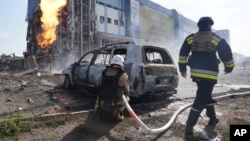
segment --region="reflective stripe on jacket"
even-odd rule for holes
[[[199,32],[189,35],[185,40],[180,50],[178,63],[180,72],[185,72],[186,70],[186,66],[188,65],[190,66],[191,76],[193,78],[203,79],[217,82],[217,78],[219,70],[218,59],[216,52],[217,53],[219,57],[224,64],[225,69],[229,72],[233,71],[234,66],[234,62],[231,49],[230,47],[225,40],[216,34],[210,31],[207,31],[203,32]],[[190,54],[191,51],[191,56]]]

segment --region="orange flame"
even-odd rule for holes
[[[58,16],[60,15],[59,13],[62,8],[67,4],[67,0],[41,0],[40,4],[40,8],[42,12],[41,20],[42,22],[42,32],[38,34],[37,38],[37,42],[41,47],[45,49],[46,53],[56,39],[56,29],[59,22]]]

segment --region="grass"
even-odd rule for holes
[[[69,117],[66,115],[58,117],[50,117],[45,119],[43,118],[37,117],[29,118],[25,118],[21,115],[11,115],[13,116],[6,117],[2,120],[0,122],[0,141],[3,141],[9,138],[18,136],[20,133],[32,131],[30,130],[32,129],[44,127],[57,127],[57,126],[65,124],[68,120],[69,122]]]

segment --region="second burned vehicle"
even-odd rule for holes
[[[177,68],[170,54],[167,49],[162,48],[154,46],[144,46],[136,45],[132,43],[117,43],[93,50],[88,52],[84,55],[76,62],[70,66],[65,68],[62,73],[65,75],[64,86],[65,88],[69,88],[74,87],[83,88],[88,91],[92,93],[97,93],[100,83],[102,72],[109,64],[112,57],[117,54],[122,55],[125,59],[124,66],[129,78],[130,84],[130,96],[135,97],[149,93],[157,94],[158,93],[162,93],[171,95],[176,93],[176,89],[178,85],[179,78],[178,77]]]

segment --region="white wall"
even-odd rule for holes
[[[125,16],[123,12],[123,18],[124,26],[115,25],[114,22],[114,20],[120,20],[118,19],[119,17],[119,10],[114,9],[109,7],[107,7],[107,18],[111,18],[111,23],[107,23],[107,33],[118,35],[126,36],[125,35]],[[102,23],[100,23],[100,16],[106,17],[105,16],[105,7],[103,5],[97,4],[96,5],[97,24],[97,28],[98,28],[97,30],[101,32],[105,32],[105,21]],[[119,35],[119,31],[120,29],[120,33]]]
[[[96,9],[97,21],[96,22],[97,26],[97,30],[101,32],[104,32],[104,28],[105,24],[104,23],[100,23],[100,16],[103,16],[104,18],[104,6],[97,4],[96,5]]]

